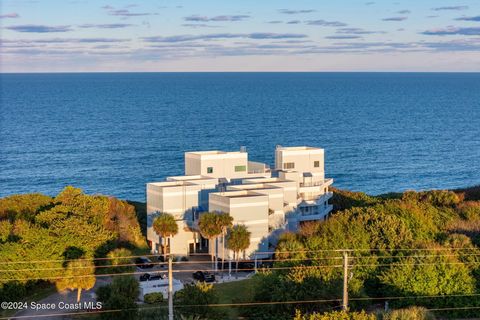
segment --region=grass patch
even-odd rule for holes
[[[219,298],[219,303],[223,304],[226,303],[233,303],[250,302],[253,300],[254,290],[254,284],[255,280],[251,278],[244,280],[236,281],[225,283],[215,284],[214,287],[215,292]],[[224,309],[227,313],[229,319],[238,319],[238,308],[234,307],[229,307]]]

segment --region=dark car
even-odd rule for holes
[[[212,274],[208,272],[198,271],[197,271],[193,273],[193,278],[196,280],[203,282],[207,282],[207,283],[216,281],[215,280],[215,275]]]
[[[255,262],[253,261],[240,261],[238,264],[238,268],[239,270],[252,271],[255,269]],[[258,264],[257,265],[258,267]]]
[[[153,262],[149,259],[146,257],[140,257],[135,260],[135,263],[138,268],[145,269],[153,268],[154,266]]]
[[[150,281],[164,279],[166,278],[166,276],[165,274],[161,274],[157,273],[153,274],[146,273],[142,275],[141,275],[139,280],[142,282],[146,281]]]

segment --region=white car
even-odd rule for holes
[[[146,294],[158,292],[162,293],[164,299],[168,299],[168,278],[155,278],[154,280],[142,281],[140,283],[140,300],[143,301],[143,299]],[[177,279],[173,279],[173,293],[183,289],[184,287],[183,283]]]

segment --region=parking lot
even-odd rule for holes
[[[214,274],[210,257],[201,255],[203,256],[189,256],[188,261],[174,261],[172,264],[173,277],[181,281],[185,284],[197,281],[193,277],[193,273],[197,271],[207,271]],[[235,263],[232,261],[230,273],[227,265],[222,273],[220,266],[215,274],[215,282],[222,282],[232,280],[236,278],[244,278],[253,271],[239,271],[237,275],[235,272]],[[150,274],[156,274],[160,273],[166,276],[168,275],[168,263],[163,263],[152,258],[154,264],[154,268],[148,268],[142,269],[137,267],[137,279],[139,279],[143,272]]]

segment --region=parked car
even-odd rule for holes
[[[166,278],[166,275],[164,274],[156,273],[152,274],[146,273],[142,275],[141,275],[139,279],[142,282],[147,281],[151,281],[155,280],[164,279]]]
[[[238,266],[238,268],[239,270],[252,271],[255,269],[255,262],[253,261],[239,261]],[[235,266],[235,264],[233,264],[232,267],[233,269]]]
[[[196,280],[203,282],[207,282],[207,283],[216,281],[215,280],[215,275],[212,274],[208,272],[201,271],[197,271],[193,273],[193,278]]]
[[[153,268],[154,266],[153,262],[148,258],[146,257],[140,257],[135,260],[135,263],[138,268],[145,269]]]

